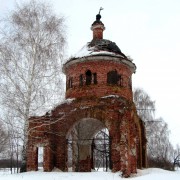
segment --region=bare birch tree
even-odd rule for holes
[[[22,163],[21,172],[26,171],[26,147],[28,139],[28,130],[29,124],[28,120],[31,115],[43,112],[48,108],[59,101],[62,96],[63,89],[62,84],[61,64],[62,64],[65,42],[65,33],[64,18],[54,14],[50,5],[39,1],[32,0],[22,4],[17,4],[15,10],[6,18],[1,21],[0,28],[0,97],[1,109],[10,111],[14,113],[14,120],[18,120],[21,124],[23,128],[23,144]]]
[[[145,122],[146,133],[147,143],[147,150],[148,162],[149,166],[158,167],[166,169],[171,169],[172,165],[171,160],[172,162],[173,148],[171,142],[170,144],[169,135],[169,131],[168,126],[162,118],[158,118],[158,119],[154,117],[155,113],[155,101],[152,101],[151,97],[142,89],[138,88],[134,90],[134,100],[137,110],[138,114],[143,121]]]
[[[16,171],[18,174],[19,170],[19,166],[20,156],[22,148],[23,137],[22,136],[23,133],[22,132],[23,129],[21,127],[22,125],[18,122],[20,121],[16,120],[15,113],[11,110],[6,109],[6,110],[7,111],[3,112],[3,116],[1,117],[2,121],[6,124],[6,126],[8,137],[8,141],[6,151],[3,158],[7,159],[11,162],[10,163],[11,174],[14,166],[14,172]]]
[[[138,112],[138,114],[141,118],[142,120],[146,122],[147,121],[153,121],[154,117],[155,105],[155,101],[152,101],[150,97],[143,89],[137,88],[135,90],[134,88],[133,96],[134,94],[133,99],[135,104]]]

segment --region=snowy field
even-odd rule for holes
[[[39,172],[41,171],[35,172],[31,172],[16,174],[10,174],[8,173],[10,172],[1,170],[0,173],[0,180],[48,180],[114,180],[125,179],[120,176],[120,173],[102,172],[81,173],[76,173],[68,172],[70,173],[64,172]],[[139,170],[138,169],[138,173],[127,179],[136,180],[180,180],[180,171],[171,172],[160,169],[150,168],[151,169]]]

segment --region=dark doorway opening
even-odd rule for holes
[[[67,151],[68,149],[67,156],[68,154],[67,161],[68,171],[82,172],[99,171],[110,171],[111,167],[111,163],[110,148],[111,142],[109,137],[109,133],[108,129],[104,126],[102,122],[95,119],[83,119],[82,121],[73,126],[67,137]]]

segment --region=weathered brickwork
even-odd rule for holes
[[[95,133],[103,128],[107,128],[109,132],[109,136],[111,141],[110,146],[110,153],[111,169],[113,172],[122,171],[124,176],[127,177],[132,173],[136,172],[138,168],[146,167],[146,140],[144,126],[143,122],[138,117],[135,106],[133,102],[132,87],[131,78],[136,69],[135,64],[134,64],[118,50],[119,54],[114,53],[114,55],[103,53],[96,55],[80,57],[71,59],[64,65],[63,70],[66,75],[66,101],[56,107],[45,115],[40,117],[33,117],[29,119],[29,134],[27,160],[27,170],[29,171],[38,169],[38,165],[37,161],[38,155],[38,147],[44,147],[44,158],[43,165],[44,171],[50,171],[54,168],[58,168],[62,171],[68,171],[68,138],[71,137],[73,139],[77,138],[73,132],[78,123],[84,122],[85,126],[84,125],[85,130],[81,129],[81,138],[85,137],[86,132],[89,133],[88,138],[92,138]],[[79,158],[78,171],[89,172],[93,167],[93,158],[91,152],[91,143],[79,143]],[[102,33],[104,29],[104,25],[101,23],[100,33],[96,27],[99,22],[98,18],[92,28],[93,32],[94,38],[98,39],[103,37]],[[77,145],[77,143],[72,143],[72,168],[75,172],[77,169],[77,163],[75,160]],[[92,131],[92,127],[97,127],[96,130]]]
[[[41,126],[41,122],[39,125],[33,123],[33,126],[30,122],[30,126],[33,127],[30,131],[29,138],[28,159],[28,163],[27,170],[37,170],[37,146],[44,146],[45,148],[44,157],[45,155],[44,168],[45,171],[51,171],[55,166],[63,171],[67,171],[67,145],[66,140],[68,132],[75,123],[85,118],[91,118],[96,119],[102,122],[108,129],[112,140],[111,151],[112,171],[115,172],[120,170],[127,174],[136,172],[137,167],[140,168],[145,167],[146,163],[146,153],[144,148],[146,143],[142,137],[144,137],[144,134],[142,134],[141,120],[137,117],[135,109],[133,103],[121,97],[110,97],[104,98],[91,97],[87,98],[78,98],[74,100],[71,104],[66,103],[59,106],[52,111],[52,115],[47,117],[37,118],[39,117],[33,119],[35,120],[44,122],[45,120],[48,125]],[[92,167],[91,166],[90,154],[87,154],[86,158],[81,160],[80,165],[80,171],[90,171]]]
[[[100,97],[108,95],[113,93],[114,94],[119,95],[125,97],[130,100],[132,100],[131,77],[132,72],[131,71],[125,64],[121,63],[120,58],[106,57],[106,61],[104,56],[99,56],[101,57],[87,57],[85,61],[70,65],[68,67],[65,67],[67,81],[67,87],[66,98],[76,98],[80,97],[85,96],[85,97],[94,95],[98,97]],[[122,81],[116,86],[112,86],[107,84],[107,73],[114,70],[118,71],[117,72],[121,77]],[[90,70],[92,74],[96,73],[97,79],[97,84],[91,84],[91,86],[86,86],[86,84],[85,79],[86,81],[85,73],[89,70]],[[71,80],[72,78],[72,85],[70,88],[68,84],[70,78]],[[82,78],[83,82],[81,86],[80,84],[80,75],[82,75]]]

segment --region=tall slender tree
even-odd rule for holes
[[[51,5],[38,1],[32,0],[25,3],[17,4],[15,10],[6,18],[1,21],[0,28],[0,97],[1,109],[11,110],[14,114],[14,119],[20,121],[23,127],[23,144],[22,163],[21,172],[26,171],[26,147],[28,139],[28,130],[29,124],[28,120],[31,115],[43,112],[48,108],[59,101],[62,96],[63,89],[62,82],[61,66],[63,58],[66,39],[65,32],[65,19],[54,14]]]
[[[149,166],[156,167],[158,167],[166,169],[170,169],[172,168],[172,164],[171,162],[173,158],[172,159],[173,152],[173,148],[170,142],[169,137],[169,131],[167,123],[161,118],[155,118],[155,101],[153,101],[150,97],[143,89],[137,88],[138,89],[134,89],[134,102],[136,106],[138,114],[143,121],[144,121],[146,130],[147,146],[147,150],[148,162]]]
[[[136,88],[135,90],[134,88],[133,95],[133,99],[135,104],[138,111],[138,115],[140,116],[142,120],[146,122],[146,121],[150,122],[148,121],[153,121],[154,117],[155,107],[155,101],[152,101],[151,97],[142,89],[140,88]]]

